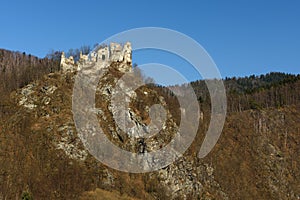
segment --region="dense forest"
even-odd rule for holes
[[[60,70],[59,64],[60,60],[60,52],[54,52],[51,57],[39,58],[30,54],[27,55],[25,52],[21,53],[22,52],[14,52],[2,49],[0,49],[0,94],[4,92],[10,92],[18,88],[20,88],[35,80],[39,79],[44,75],[53,72]]]
[[[7,93],[22,87],[33,81],[38,80],[44,75],[54,72],[60,71],[60,64],[59,66],[62,51],[56,51],[52,50],[43,58],[39,58],[30,54],[23,53],[16,51],[16,52],[3,49],[0,49],[0,94]],[[92,49],[89,45],[84,45],[79,48],[69,49],[66,53],[66,57],[73,56],[75,61],[79,60],[80,51],[84,54],[88,54]]]
[[[229,78],[224,78],[224,83],[227,95],[227,108],[228,112],[238,112],[251,109],[274,108],[283,107],[281,106],[299,104],[300,102],[300,74],[296,75],[278,72],[272,72],[265,75],[257,76],[253,75],[246,77],[235,78],[237,77]],[[207,108],[210,104],[210,100],[208,91],[204,80],[200,80],[190,83],[194,89],[199,101],[203,108]],[[212,79],[207,81],[213,81]]]

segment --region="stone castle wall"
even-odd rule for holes
[[[91,52],[90,55],[84,55],[80,52],[80,58],[76,63],[71,55],[68,59],[63,52],[61,56],[61,60],[60,64],[62,72],[72,72],[76,71],[81,70],[83,69],[85,64],[93,63],[98,62],[117,62],[132,66],[132,52],[131,43],[127,42],[123,45],[122,45],[118,43],[115,43],[111,42],[109,46],[100,47],[97,49]]]

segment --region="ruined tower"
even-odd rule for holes
[[[102,62],[104,61],[109,63],[115,62],[119,63],[120,69],[120,71],[127,71],[131,69],[132,65],[132,52],[131,43],[127,41],[124,45],[117,43],[112,42],[109,46],[104,46],[97,48],[94,50],[88,55],[83,55],[81,52],[80,55],[79,61],[75,62],[73,57],[66,58],[64,52],[62,53],[61,58],[61,62],[60,64],[62,72],[71,72],[81,70],[83,70],[85,64],[89,64],[98,62]]]

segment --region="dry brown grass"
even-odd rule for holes
[[[112,190],[114,191],[108,191],[97,188],[97,189],[93,191],[85,192],[80,199],[81,200],[117,200],[138,200],[138,199],[130,197],[125,194],[121,195],[118,191]]]

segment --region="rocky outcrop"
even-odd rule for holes
[[[212,199],[208,196],[213,196],[209,194],[211,193],[215,195],[214,196],[218,196],[218,199],[229,199],[228,195],[224,192],[219,184],[215,179],[214,174],[214,168],[209,164],[204,162],[200,162],[197,158],[187,157],[181,157],[175,162],[165,168],[159,170],[158,175],[158,179],[161,180],[161,184],[168,188],[168,192],[172,195],[169,196],[173,199],[179,198],[182,199],[191,199],[191,197],[197,199]]]
[[[57,142],[56,140],[57,149],[61,149],[65,152],[68,157],[72,159],[84,161],[86,158],[88,154],[88,152],[84,149],[79,148],[81,142],[79,138],[77,136],[74,124],[72,124],[72,122],[67,123],[69,124],[65,124],[61,126],[56,130],[59,132],[60,137]]]

